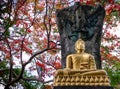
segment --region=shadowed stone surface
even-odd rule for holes
[[[97,66],[98,69],[101,69],[101,62],[100,47],[102,31],[103,21],[105,16],[105,12],[104,8],[99,5],[95,6],[81,5],[80,3],[76,2],[75,5],[71,6],[72,7],[65,8],[61,10],[57,10],[56,14],[57,20],[58,29],[60,34],[61,40],[61,45],[62,61],[62,65],[64,69],[66,64],[66,56],[75,52],[74,47],[75,41],[80,38],[84,40],[86,43],[86,48],[85,52],[92,54],[95,58],[95,59]]]

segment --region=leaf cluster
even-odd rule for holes
[[[120,62],[115,61],[111,61],[112,63],[112,65],[111,66],[107,64],[105,64],[104,68],[107,72],[109,77],[110,77],[111,83],[111,85],[115,87],[115,86],[120,84]]]

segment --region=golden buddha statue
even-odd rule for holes
[[[109,80],[107,76],[105,75],[107,75],[106,71],[102,70],[97,70],[96,67],[95,61],[93,56],[90,54],[84,52],[85,50],[85,42],[83,40],[79,39],[78,39],[75,44],[75,48],[76,52],[75,54],[71,54],[67,56],[66,61],[66,68],[64,69],[58,69],[55,74],[54,84],[55,86],[60,85],[109,85]],[[74,80],[76,81],[73,82],[73,81]],[[72,79],[73,77],[73,79],[72,81]]]

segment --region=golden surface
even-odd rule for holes
[[[84,52],[85,50],[85,44],[83,40],[80,39],[76,41],[75,46],[76,53],[75,54],[71,54],[67,56],[66,61],[66,68],[64,69],[58,69],[55,74],[54,82],[54,86],[71,85],[103,85],[107,86],[110,85],[108,76],[107,75],[106,71],[102,70],[97,70],[96,67],[95,61],[93,56],[90,54]]]

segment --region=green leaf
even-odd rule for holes
[[[7,37],[11,36],[10,35],[10,34],[9,30],[6,30],[5,35]]]
[[[53,33],[58,33],[58,29],[54,29]]]

